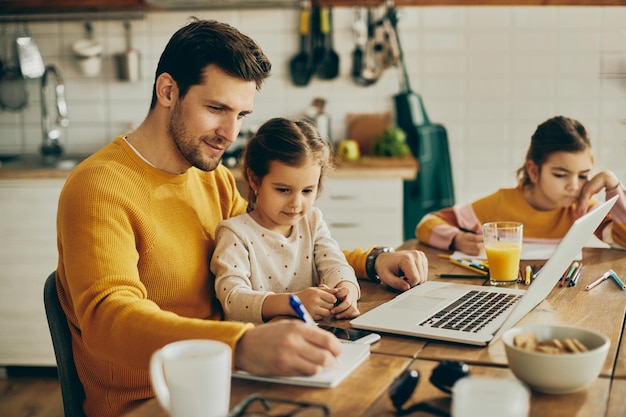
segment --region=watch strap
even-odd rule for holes
[[[376,260],[379,254],[387,252],[393,252],[395,248],[389,247],[377,246],[372,249],[368,254],[366,260],[366,266],[365,268],[367,276],[371,281],[379,283],[381,281],[379,277],[376,273],[375,266]]]

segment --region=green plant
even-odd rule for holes
[[[389,127],[381,135],[375,138],[373,145],[373,153],[378,156],[382,156],[401,157],[409,155],[411,152],[406,140],[406,134],[403,129],[396,127]]]

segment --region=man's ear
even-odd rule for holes
[[[535,184],[539,181],[540,173],[540,169],[537,164],[533,161],[531,160],[527,160],[526,163],[526,170],[531,183]]]
[[[175,101],[178,97],[178,90],[177,85],[175,81],[169,73],[161,73],[157,78],[155,84],[155,88],[157,100],[160,105],[168,108],[172,107]]]

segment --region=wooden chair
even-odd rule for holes
[[[72,351],[71,336],[69,326],[64,312],[59,301],[56,286],[56,272],[52,272],[48,277],[44,285],[44,304],[49,327],[54,349],[63,400],[64,413],[65,417],[86,417],[83,410],[83,404],[85,397],[84,389],[77,373]]]

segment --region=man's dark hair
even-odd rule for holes
[[[235,28],[227,24],[211,20],[199,20],[193,17],[191,22],[177,31],[170,39],[161,56],[155,74],[155,81],[150,109],[154,108],[156,104],[156,79],[163,73],[169,73],[177,83],[181,98],[185,96],[191,86],[203,83],[204,71],[207,65],[215,64],[228,74],[246,81],[254,81],[258,91],[261,87],[263,82],[270,74],[272,64],[255,41]]]

